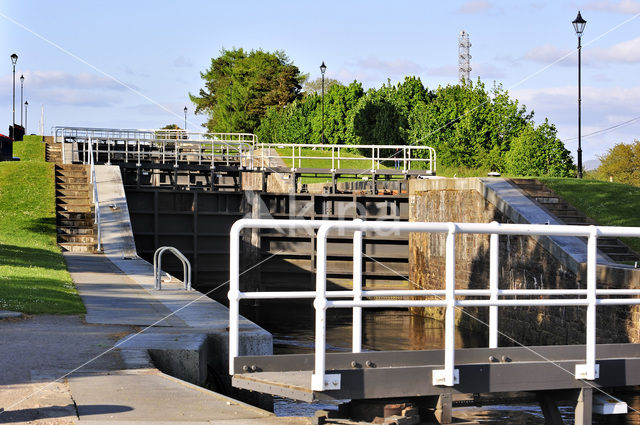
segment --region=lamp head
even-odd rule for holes
[[[582,18],[580,11],[579,11],[577,16],[575,20],[572,21],[576,34],[579,38],[581,37],[587,22],[587,21]]]
[[[15,66],[17,62],[18,56],[18,55],[14,53],[10,56],[12,64]]]
[[[321,73],[324,75],[325,72],[327,67],[326,66],[324,62],[325,61],[323,61],[320,67]]]
[[[24,77],[22,74],[20,78],[21,83],[25,82],[24,81]]]

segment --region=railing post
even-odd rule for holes
[[[240,298],[239,283],[240,255],[240,232],[244,226],[241,220],[232,226],[230,233],[230,264],[229,269],[230,273],[228,298],[229,300],[229,374],[234,376],[234,360],[239,354],[239,302]]]
[[[490,236],[490,266],[489,275],[490,301],[498,301],[499,275],[499,235],[493,232]],[[498,348],[498,305],[489,306],[489,348]],[[498,222],[491,222],[497,227],[499,227]]]
[[[587,298],[586,329],[586,363],[583,365],[576,365],[576,369],[575,374],[577,379],[593,380],[599,378],[599,366],[595,363],[596,355],[596,314],[597,266],[597,243],[598,229],[593,225],[587,243]]]
[[[445,349],[444,370],[433,370],[433,385],[453,386],[459,382],[459,371],[454,368],[455,360],[455,239],[457,227],[454,223],[449,223],[449,229],[446,238],[446,262],[445,267],[446,281],[445,285],[446,301],[445,324]]]
[[[354,293],[353,298],[354,301],[362,301],[362,250],[363,232],[360,230],[355,230],[353,238],[353,284],[352,288]],[[352,334],[352,353],[360,353],[362,349],[362,307],[353,307]],[[362,219],[355,219],[354,223],[362,223]]]
[[[325,387],[325,376],[326,324],[326,311],[327,307],[326,290],[326,278],[327,236],[330,223],[321,225],[317,235],[316,280],[316,296],[314,301],[315,315],[315,365],[311,383],[311,389],[315,391],[324,391]]]

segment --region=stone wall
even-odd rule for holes
[[[506,213],[487,200],[486,189],[480,179],[449,179],[434,181],[413,181],[410,186],[410,221],[442,222],[447,221],[488,223],[492,221],[503,223],[514,222]],[[500,236],[500,261],[499,280],[501,289],[521,289],[586,288],[586,282],[582,266],[577,270],[568,267],[564,258],[553,254],[547,249],[550,241],[542,241],[537,238],[520,236]],[[529,345],[584,343],[586,307],[511,307],[499,309],[499,330],[509,337],[500,336],[500,345],[513,345],[514,341]],[[410,235],[409,243],[410,255],[410,278],[414,287],[428,289],[444,289],[445,273],[445,234],[421,234],[415,233]],[[456,289],[488,289],[489,275],[489,235],[456,235]],[[632,314],[628,308],[619,307],[599,307],[598,312],[598,342],[625,342],[637,340],[637,313]],[[488,308],[466,308],[456,312],[456,324],[483,335],[487,335]],[[444,308],[428,308],[424,309],[413,309],[414,313],[443,320]],[[615,279],[604,279],[607,270],[600,270],[598,288],[614,287]]]

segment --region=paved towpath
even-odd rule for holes
[[[149,291],[150,279],[148,266],[130,259],[131,275],[126,274],[104,255],[65,255],[72,277],[87,308],[87,316],[35,316],[0,320],[0,357],[2,361],[0,382],[0,423],[93,424],[218,424],[268,425],[273,424],[308,424],[307,418],[277,418],[273,414],[161,373],[144,357],[132,368],[125,350],[111,349],[122,338],[144,329],[160,320],[159,327],[183,329],[197,325],[198,309],[208,312],[200,326],[204,329],[219,328],[224,311],[210,311],[210,299],[197,299],[199,294],[180,290],[178,286],[167,285],[167,290],[155,295]],[[187,309],[175,314],[176,307],[190,301],[196,311]]]

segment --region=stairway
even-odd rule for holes
[[[96,243],[94,227],[93,212],[87,166],[79,164],[55,164],[56,201],[57,243],[65,251],[76,252],[93,253],[96,249]]]
[[[59,164],[62,162],[61,147],[61,143],[54,143],[53,140],[47,140],[53,137],[45,137],[45,162],[54,162]]]
[[[560,197],[552,190],[538,180],[534,179],[510,179],[510,182],[518,188],[530,199],[538,204],[564,224],[573,225],[598,225],[598,223],[564,200]],[[640,263],[640,255],[634,251],[617,238],[609,237],[598,238],[598,249],[607,256],[614,262],[636,262]]]

